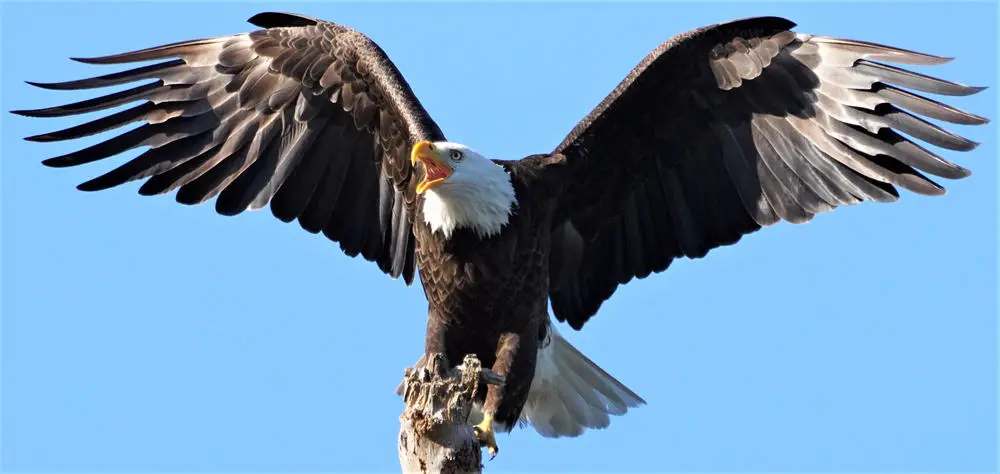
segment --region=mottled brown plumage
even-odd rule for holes
[[[619,285],[666,269],[675,257],[696,258],[782,219],[797,224],[842,205],[898,199],[897,186],[922,194],[941,194],[945,191],[920,171],[954,180],[970,172],[935,155],[902,134],[959,152],[976,145],[915,115],[958,124],[983,124],[987,120],[902,89],[947,95],[969,95],[982,89],[920,75],[875,61],[932,65],[948,59],[869,43],[792,33],[793,22],[774,17],[752,18],[700,28],[671,39],[650,53],[552,152],[514,161],[497,161],[517,197],[498,232],[486,235],[461,221],[450,236],[433,228],[454,217],[437,207],[433,216],[425,213],[430,198],[417,192],[417,183],[429,177],[427,168],[410,161],[420,142],[446,143],[444,136],[384,52],[363,34],[336,24],[290,14],[264,13],[250,19],[262,31],[191,41],[83,61],[100,65],[163,59],[157,64],[81,81],[34,85],[51,89],[86,89],[150,80],[155,82],[76,104],[15,113],[39,117],[75,115],[142,100],[143,104],[72,128],[28,138],[37,141],[72,140],[140,121],[147,124],[84,150],[44,161],[49,166],[72,166],[103,159],[136,147],[151,147],[144,154],[78,187],[91,192],[146,178],[139,192],[145,195],[177,191],[177,201],[192,205],[216,197],[216,210],[226,216],[269,205],[275,217],[337,241],[346,254],[376,262],[383,272],[411,283],[417,267],[428,302],[426,353],[443,353],[453,365],[471,352],[507,379],[505,387],[478,394],[486,416],[508,429],[522,419],[546,436],[579,435],[584,428],[607,427],[608,415],[620,414],[643,401],[559,337],[546,311],[550,300],[556,318],[579,330]],[[454,170],[439,156],[435,173],[446,175]]]
[[[484,239],[467,229],[458,229],[452,237],[446,240],[432,234],[426,225],[415,226],[418,244],[416,259],[429,308],[425,353],[443,353],[451,363],[459,363],[466,354],[475,354],[484,365],[501,374],[533,374],[539,342],[546,337],[548,276],[551,219],[561,186],[562,174],[559,169],[563,162],[548,155],[537,155],[520,160],[501,163],[509,172],[518,199],[516,209],[501,235]],[[518,420],[532,377],[515,376],[508,379],[503,389],[508,396],[502,404],[499,390],[479,394],[485,401],[483,409],[489,413],[496,411],[496,420],[510,430]],[[423,222],[422,210],[418,209],[417,222]]]

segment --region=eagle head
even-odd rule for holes
[[[510,176],[505,168],[468,147],[457,143],[420,141],[411,150],[411,163],[415,168],[419,162],[424,171],[424,178],[417,184],[416,193],[424,195],[423,215],[433,231],[443,233],[446,238],[451,236],[455,228],[469,228],[482,238],[498,233],[508,221],[516,199]]]

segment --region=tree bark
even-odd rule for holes
[[[480,473],[482,468],[481,446],[468,422],[475,394],[480,384],[503,384],[502,378],[482,367],[475,355],[468,355],[461,365],[452,370],[448,370],[441,356],[435,357],[421,367],[406,368],[403,397],[406,407],[400,418],[400,429],[398,443],[398,453],[403,473],[438,473],[457,474]]]

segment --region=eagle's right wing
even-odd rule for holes
[[[361,254],[394,278],[402,275],[408,285],[413,280],[415,239],[411,228],[417,196],[409,156],[411,147],[420,140],[444,140],[443,135],[384,52],[364,34],[336,24],[288,14],[263,12],[249,20],[263,29],[249,33],[176,43],[123,54],[78,60],[98,65],[164,60],[158,63],[94,78],[50,84],[32,83],[42,88],[61,90],[86,89],[154,80],[131,89],[64,106],[14,112],[31,117],[60,117],[102,110],[141,100],[138,106],[67,129],[27,138],[42,142],[80,138],[138,122],[146,124],[85,149],[44,161],[54,167],[74,166],[107,158],[134,148],[148,146],[147,151],[110,172],[80,185],[80,190],[94,191],[148,178],[138,191],[145,196],[177,190],[177,202],[196,205],[217,196],[216,209],[220,214],[232,215],[270,205],[273,214],[286,223],[296,219],[310,233],[322,232],[351,256]]]

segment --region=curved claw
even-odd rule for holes
[[[482,446],[487,447],[491,460],[495,458],[499,451],[496,440],[493,428],[492,417],[484,417],[483,421],[480,424],[473,426],[473,430],[474,434]]]

